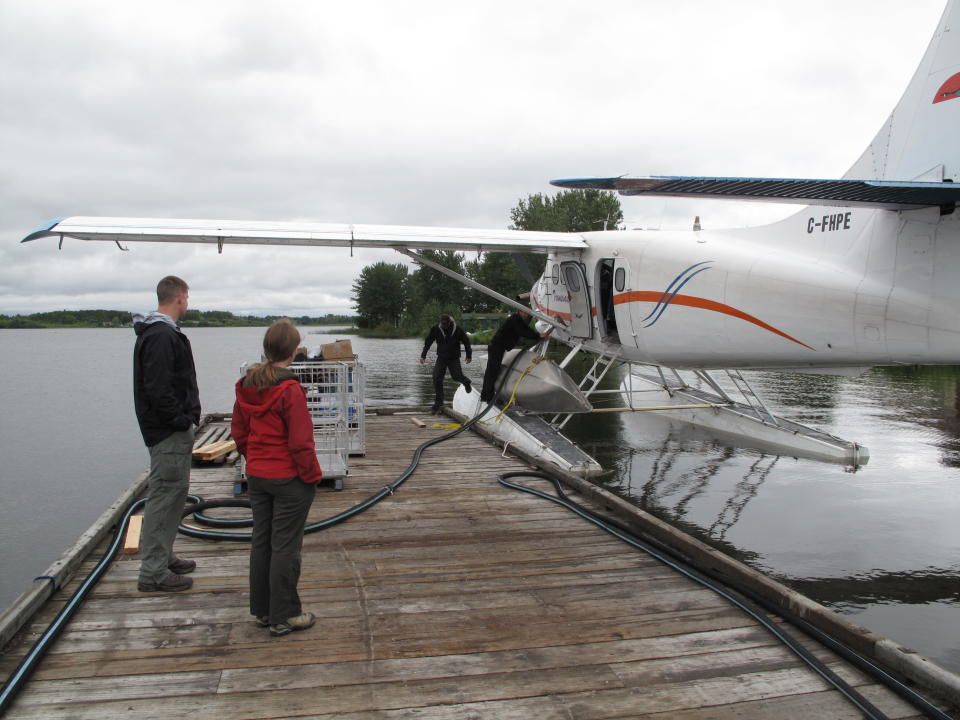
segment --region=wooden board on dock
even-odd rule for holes
[[[194,460],[210,461],[214,460],[236,450],[236,442],[232,440],[223,440],[196,448],[192,451],[192,456]]]
[[[496,475],[527,467],[469,432],[427,450],[417,472],[391,496],[357,517],[305,538],[299,591],[305,608],[319,615],[317,628],[276,639],[254,624],[248,610],[248,545],[177,537],[175,553],[198,562],[190,592],[147,595],[136,591],[138,557],[121,556],[67,627],[11,709],[9,717],[126,720],[132,716],[225,720],[236,718],[388,719],[665,718],[858,718],[858,712],[750,618],[718,596],[551,503],[498,485]],[[444,430],[414,427],[405,416],[368,417],[366,456],[354,459],[342,493],[319,492],[310,512],[310,522],[331,516],[379,491],[407,468],[414,447]],[[893,717],[915,717],[914,710],[821,647],[811,648]],[[228,465],[193,468],[191,491],[206,498],[231,496],[234,469]],[[8,674],[72,587],[67,587],[26,629],[0,660],[0,677]],[[547,482],[528,480],[548,492]]]
[[[139,551],[143,520],[143,515],[135,515],[130,518],[126,533],[122,550],[123,554],[135,554]]]

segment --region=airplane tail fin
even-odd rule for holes
[[[843,177],[848,179],[941,182],[945,180],[960,182],[960,144],[957,140],[960,127],[960,2],[949,0],[936,31],[911,81],[899,102],[867,149]]]

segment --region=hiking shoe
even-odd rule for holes
[[[138,582],[138,591],[143,592],[177,592],[187,590],[191,588],[193,583],[192,579],[178,574],[170,573],[162,580],[156,583]]]
[[[287,621],[270,626],[270,632],[272,636],[277,637],[286,635],[296,631],[306,630],[314,626],[316,618],[313,613],[307,612],[302,614],[288,619]]]
[[[196,569],[197,565],[195,561],[183,558],[175,557],[174,561],[168,565],[168,570],[175,575],[185,575],[192,572]]]
[[[255,623],[258,628],[268,628],[270,625],[268,616],[264,615],[265,616],[255,616]]]

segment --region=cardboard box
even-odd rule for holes
[[[321,345],[321,353],[323,361],[332,360],[354,360],[354,356],[351,342],[348,338],[344,340],[338,340],[332,343]]]

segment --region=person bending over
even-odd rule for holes
[[[530,313],[521,310],[514,313],[505,320],[493,337],[488,347],[488,356],[480,398],[481,402],[487,403],[494,398],[495,387],[502,364],[504,354],[515,347],[521,338],[536,339],[546,339],[549,334],[541,334],[529,326]]]

